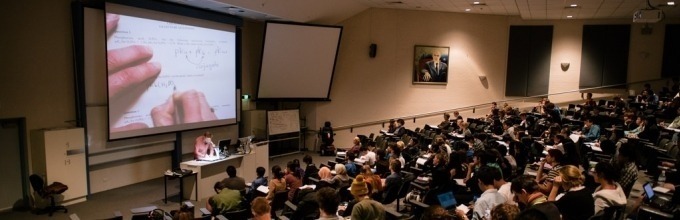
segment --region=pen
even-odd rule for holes
[[[176,100],[177,100],[175,97],[177,89],[176,84],[173,88],[173,92],[171,96],[172,96],[174,108],[174,124],[176,125],[181,123],[180,114],[180,112],[178,112],[182,109],[179,107],[178,106]]]

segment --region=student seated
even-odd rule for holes
[[[617,182],[613,181],[618,178],[618,173],[615,169],[610,163],[602,162],[595,165],[594,181],[600,184],[595,190],[593,194],[595,207],[594,212],[596,215],[601,213],[605,208],[610,207],[617,206],[619,207],[627,205],[627,199],[625,194],[621,186]]]
[[[284,178],[284,174],[282,171],[280,166],[276,165],[272,167],[272,172],[273,178],[269,181],[268,188],[268,193],[266,197],[267,200],[272,201],[277,192],[285,191],[286,189],[286,182]]]
[[[320,215],[318,220],[345,220],[341,216],[337,215],[338,207],[340,203],[337,195],[335,190],[331,188],[325,187],[318,190],[316,194],[316,200],[319,206]]]
[[[257,188],[261,186],[265,186],[269,183],[267,179],[264,175],[266,171],[264,167],[257,167],[256,170],[257,178],[252,182],[250,187],[247,193],[249,194],[248,199],[249,197],[249,201],[255,198]]]
[[[288,194],[288,199],[289,201],[293,201],[295,195],[298,189],[298,188],[302,186],[302,176],[300,176],[300,173],[296,171],[296,167],[297,167],[291,160],[287,165],[286,174],[284,177],[287,186],[290,188]]]
[[[587,219],[594,215],[594,200],[591,193],[582,185],[585,179],[578,167],[571,165],[563,166],[559,171],[559,176],[555,177],[554,183],[548,199],[550,201],[555,201],[555,204],[560,211],[563,220],[578,220]],[[557,199],[557,194],[561,187],[565,192],[561,198]]]
[[[222,180],[222,181],[227,188],[239,191],[244,190],[245,190],[246,186],[245,181],[242,177],[239,177],[235,174],[237,174],[236,168],[235,167],[230,165],[226,168],[226,172],[228,175],[228,177]]]
[[[357,202],[354,206],[351,212],[351,219],[385,219],[385,209],[382,204],[376,201],[372,200],[369,196],[369,190],[367,185],[362,175],[358,175],[352,183],[351,188],[351,193]]]
[[[340,188],[351,185],[351,179],[349,175],[347,175],[347,172],[344,165],[342,164],[336,164],[335,168],[336,174],[333,178],[332,180],[334,184],[335,184],[337,188]]]
[[[548,202],[547,198],[539,189],[539,184],[536,182],[534,177],[529,175],[524,175],[514,179],[511,184],[511,190],[513,193],[516,201],[524,208],[520,214],[520,216],[525,215],[542,216],[542,219],[561,219],[559,210],[552,202]]]
[[[241,209],[241,205],[242,197],[239,191],[227,188],[223,182],[215,182],[214,189],[217,194],[209,198],[206,204],[206,209],[212,213],[212,215],[218,215],[225,212],[235,211]]]
[[[253,220],[271,220],[271,205],[270,207],[269,202],[266,198],[262,197],[258,197],[254,199],[252,203],[251,210],[253,216]]]

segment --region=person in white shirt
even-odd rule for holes
[[[518,204],[514,201],[514,194],[511,190],[511,182],[508,182],[504,180],[501,172],[497,169],[490,169],[492,175],[494,180],[493,179],[493,184],[496,189],[498,189],[498,193],[499,193],[504,196],[506,200],[505,204],[516,205]]]
[[[473,209],[472,220],[490,219],[490,211],[495,207],[500,204],[506,203],[506,197],[500,193],[498,191],[494,186],[494,182],[493,173],[492,169],[497,169],[487,166],[483,166],[477,171],[475,176],[478,178],[478,185],[483,192],[481,196],[476,200]],[[464,215],[460,215],[460,211],[457,211],[457,215],[461,218],[467,220],[467,217]]]
[[[361,147],[360,148],[360,160],[366,161],[365,162],[364,164],[371,165],[372,167],[376,160],[376,156],[375,152],[370,151],[367,146],[363,146]]]

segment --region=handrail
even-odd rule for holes
[[[667,80],[670,78],[659,78],[657,79],[647,80],[632,82],[621,84],[616,84],[604,86],[592,87],[584,89],[579,89],[559,92],[546,94],[537,95],[525,97],[515,98],[495,101],[473,105],[469,106],[443,110],[434,111],[425,113],[406,116],[394,117],[396,118],[409,119],[413,119],[436,116],[447,112],[458,111],[463,111],[468,110],[475,109],[479,107],[483,107],[489,105],[494,102],[500,103],[501,102],[510,102],[524,100],[534,98],[539,98],[546,97],[550,95],[555,95],[566,94],[576,92],[582,92],[591,90],[611,88],[616,87],[625,86],[633,84],[637,84],[655,82],[663,80]],[[355,129],[353,128],[382,124],[389,121],[390,119],[379,120],[342,126],[333,127],[335,131],[350,129]]]

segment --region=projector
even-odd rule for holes
[[[660,21],[664,18],[664,14],[662,10],[658,9],[642,9],[637,11],[636,11],[633,16],[633,22],[636,23],[655,23]]]

